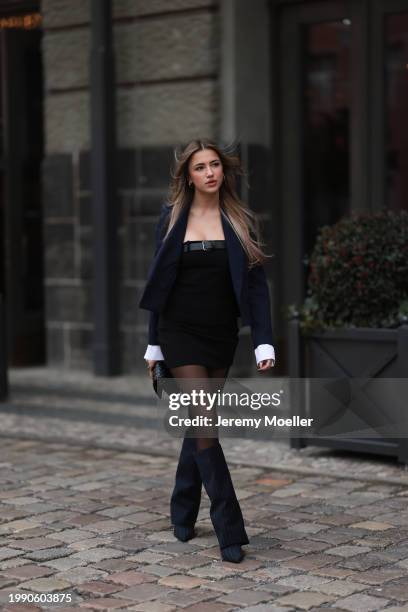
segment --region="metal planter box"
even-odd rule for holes
[[[297,320],[289,323],[289,373],[292,380],[297,380],[297,398],[292,407],[292,413],[305,417],[313,417],[315,421],[332,424],[347,420],[351,428],[355,425],[354,436],[341,435],[341,426],[334,435],[317,435],[297,437],[295,433],[291,438],[291,448],[300,448],[310,445],[315,445],[398,457],[399,462],[408,463],[408,441],[406,435],[407,428],[404,424],[408,418],[408,401],[404,403],[404,391],[408,381],[408,326],[402,326],[396,329],[379,329],[363,328],[345,329],[302,335]],[[342,405],[338,401],[336,410],[321,400],[322,394],[318,392],[322,380],[328,381],[339,394],[345,396],[344,389],[348,386],[359,393]],[[362,431],[366,425],[364,435],[358,438],[358,430]],[[373,436],[367,435],[367,430],[375,432]],[[388,430],[383,423],[389,422]]]

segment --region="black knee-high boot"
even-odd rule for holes
[[[176,473],[174,490],[171,497],[170,508],[171,520],[172,524],[176,526],[193,527],[196,521],[199,510],[201,498],[202,482],[200,473],[194,459],[194,452],[196,447],[194,438],[185,437],[183,441]]]
[[[221,446],[218,439],[214,445],[204,450],[195,453],[195,459],[205,488],[210,500],[210,515],[221,549],[233,545],[241,545],[249,543],[245,528],[240,506],[236,496],[227,463]]]

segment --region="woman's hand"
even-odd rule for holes
[[[146,360],[148,371],[149,377],[152,379],[154,365],[157,363],[157,360]]]
[[[265,359],[267,360],[260,361],[257,367],[258,369],[258,371],[264,371],[270,369],[275,366],[275,361],[272,359]]]

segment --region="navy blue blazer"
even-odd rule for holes
[[[257,353],[263,355],[257,361],[268,358],[274,358],[270,300],[264,267],[259,264],[248,270],[248,258],[234,229],[226,213],[221,209],[221,218],[226,244],[233,286],[240,312],[242,324],[250,326],[253,343],[255,350],[261,346],[263,350]],[[149,345],[159,345],[158,336],[158,314],[164,310],[167,300],[176,278],[179,261],[181,256],[191,202],[182,212],[165,240],[163,239],[168,223],[171,207],[163,204],[158,224],[156,230],[156,246],[154,258],[149,271],[146,285],[139,304],[139,308],[151,310],[149,326]],[[271,348],[265,351],[266,345]],[[158,358],[150,356],[144,358]]]

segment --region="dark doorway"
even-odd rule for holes
[[[1,129],[0,190],[0,221],[1,243],[0,292],[5,298],[9,361],[11,365],[30,365],[43,363],[45,359],[44,309],[43,286],[42,198],[41,193],[41,165],[44,147],[43,138],[43,83],[41,49],[41,29],[32,27],[32,22],[25,20],[28,26],[4,27],[0,28],[0,80],[1,96],[0,107]],[[5,10],[3,23],[11,23],[10,10]],[[17,3],[13,3],[17,15]]]
[[[383,15],[384,23],[384,91],[385,139],[384,162],[385,173],[384,188],[384,197],[387,207],[393,210],[408,209],[408,66],[408,2],[394,6],[387,4],[383,7],[388,11]]]
[[[281,280],[281,290],[286,304],[303,302],[306,288],[306,263],[315,242],[318,230],[321,226],[333,223],[351,210],[351,187],[350,170],[352,153],[351,132],[351,110],[354,78],[352,65],[353,31],[357,24],[348,11],[348,3],[325,1],[292,5],[283,4],[279,8],[279,84],[279,103],[282,222],[284,239],[281,246],[284,274]]]
[[[305,256],[310,255],[314,245],[318,229],[324,225],[330,225],[349,212],[350,196],[349,171],[350,157],[349,131],[350,115],[350,95],[351,85],[350,70],[351,20],[345,19],[316,23],[304,24],[301,43],[304,60],[303,87],[304,91],[303,128],[303,188],[304,192],[303,209],[303,237]]]

